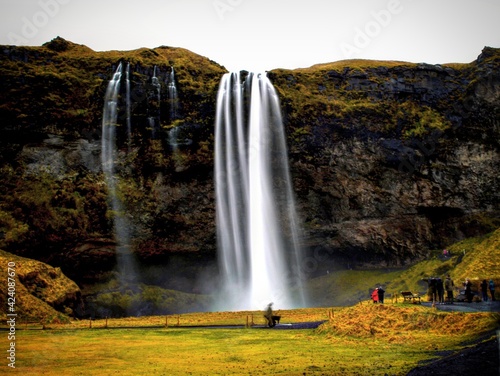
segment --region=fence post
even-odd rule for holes
[[[328,310],[328,317],[331,322],[334,318],[334,311],[335,310],[332,309]]]
[[[180,315],[178,315],[177,320],[177,326],[180,326]]]
[[[168,328],[168,316],[166,316],[165,319],[165,327]]]

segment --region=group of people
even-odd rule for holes
[[[381,287],[383,286],[379,286],[373,290],[371,294],[371,298],[374,304],[375,303],[379,303],[383,304],[384,302],[384,296],[385,290]]]
[[[422,279],[428,283],[428,289],[427,293],[429,302],[430,300],[435,304],[445,304],[445,292],[446,294],[446,301],[452,305],[454,300],[453,291],[455,285],[449,274],[447,275],[444,281],[439,277],[431,277],[427,279]]]
[[[449,274],[447,276],[444,283],[440,277],[431,277],[427,279],[423,279],[428,282],[428,300],[433,302],[435,304],[445,304],[445,291],[446,293],[446,301],[452,305],[454,300],[453,291],[455,285]],[[491,296],[491,300],[495,302],[495,285],[493,279],[490,279],[489,282],[485,279],[481,282],[480,287],[483,301],[488,301],[488,289]],[[465,300],[470,303],[473,299],[474,295],[473,290],[473,284],[468,277],[463,283],[465,296]]]
[[[448,273],[444,281],[439,277],[430,277],[422,280],[428,282],[428,289],[427,293],[429,301],[433,302],[433,304],[446,304],[444,303],[454,304],[454,294],[455,284]],[[495,301],[495,285],[492,278],[488,281],[485,279],[481,282],[480,287],[482,301],[486,302],[489,300],[488,293],[489,292],[491,296],[491,301]],[[371,300],[375,303],[384,303],[384,295],[385,291],[381,286],[377,286],[371,293]],[[463,284],[465,296],[465,299],[468,303],[472,302],[474,296],[472,283],[468,277]]]
[[[490,279],[488,282],[485,278],[481,283],[480,286],[482,301],[487,302],[488,300],[488,289],[491,296],[491,300],[495,302],[495,285],[493,279]],[[467,278],[463,284],[465,289],[465,295],[466,299],[469,303],[472,302],[474,294],[472,290],[473,285],[469,278]]]
[[[488,301],[488,289],[489,291],[491,296],[491,300],[493,301],[497,300],[495,298],[495,287],[493,279],[490,279],[488,282],[485,278],[480,285],[482,296],[483,301]]]

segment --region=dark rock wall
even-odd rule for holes
[[[225,69],[214,62],[182,49],[163,47],[125,52],[95,52],[59,38],[42,47],[0,47],[0,114],[2,194],[0,205],[0,248],[46,261],[70,269],[72,264],[98,272],[112,269],[114,246],[110,213],[100,166],[100,131],[104,93],[108,82],[120,61],[131,63],[133,144],[128,145],[123,129],[123,107],[120,112],[118,173],[136,255],[146,264],[168,263],[171,254],[183,254],[197,262],[213,261],[216,251],[213,170],[213,129],[218,83]],[[313,257],[320,248],[330,261],[346,266],[367,265],[400,265],[424,257],[430,248],[439,248],[464,237],[488,232],[499,226],[499,165],[500,51],[486,48],[475,63],[440,66],[407,63],[348,61],[295,70],[275,70],[268,73],[279,94],[289,141],[290,162],[300,216],[304,225],[303,243]],[[147,119],[151,114],[151,78],[155,65],[162,88],[159,132],[152,138]],[[179,96],[179,112],[174,118],[169,117],[166,81],[174,65]],[[169,140],[169,130],[178,126],[181,145],[175,151]],[[77,281],[80,273],[70,273]]]
[[[499,147],[500,131],[500,79],[498,72],[499,55],[497,50],[486,48],[476,62],[466,65],[436,66],[421,64],[363,62],[350,62],[322,65],[297,71],[272,71],[272,77],[281,94],[291,140],[290,148],[297,195],[306,229],[306,243],[344,257],[347,264],[403,264],[425,256],[428,250],[443,247],[459,239],[484,233],[499,226],[499,180],[497,174],[500,161]]]

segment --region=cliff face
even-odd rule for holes
[[[119,61],[130,63],[133,131],[130,144],[119,126],[119,154],[117,170],[136,255],[145,263],[168,263],[173,254],[182,255],[193,264],[213,259],[216,251],[213,176],[213,129],[218,83],[225,69],[214,62],[185,50],[165,47],[124,52],[96,52],[58,38],[41,47],[0,47],[1,188],[4,193],[0,205],[0,248],[62,266],[66,274],[80,281],[112,268],[115,262],[112,217],[100,164],[101,125],[104,91]],[[442,247],[461,238],[490,231],[500,225],[499,207],[500,71],[500,51],[486,47],[475,63],[440,66],[394,62],[348,61],[294,70],[274,70],[268,74],[279,94],[288,137],[293,180],[304,228],[303,242],[314,262],[310,272],[321,272],[317,257],[342,265],[401,264],[424,257],[428,249]],[[175,70],[179,106],[176,114],[171,114],[166,82],[173,66]],[[148,120],[153,110],[161,115],[158,133],[152,138]],[[158,104],[152,98],[152,77],[155,73],[161,85],[161,98]],[[94,271],[82,276],[81,269]],[[171,140],[174,129],[177,142]],[[77,264],[79,272],[70,271]]]
[[[428,249],[443,247],[458,239],[493,229],[498,226],[499,202],[498,187],[500,112],[500,75],[495,67],[500,62],[498,50],[486,48],[473,64],[440,66],[392,62],[350,61],[316,66],[291,72],[273,70],[272,79],[279,88],[292,140],[290,146],[298,197],[310,244],[344,256],[352,264],[378,262],[390,264],[403,264],[415,258],[423,257]]]
[[[82,280],[82,269],[90,277],[113,268],[115,247],[112,225],[115,214],[108,206],[106,186],[101,169],[101,125],[106,87],[119,62],[130,65],[131,143],[127,141],[125,133],[125,92],[122,84],[117,132],[118,153],[116,170],[120,177],[119,190],[127,208],[134,249],[141,259],[155,262],[172,252],[215,252],[212,169],[213,164],[212,139],[216,93],[224,68],[209,60],[184,49],[163,47],[125,52],[98,53],[59,38],[41,47],[0,47],[0,72],[2,89],[0,94],[2,191],[7,193],[2,199],[0,210],[0,248],[60,265],[71,277]],[[174,68],[178,100],[173,104],[168,95],[168,83]],[[171,141],[171,132],[176,129],[176,141]],[[160,86],[159,94],[153,80],[154,75]],[[155,131],[151,125],[151,118],[155,119]]]

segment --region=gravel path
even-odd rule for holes
[[[435,306],[438,310],[449,311],[474,312],[500,312],[500,301],[489,301],[487,302],[480,302],[476,303],[474,302],[470,303],[462,302],[456,302],[453,304],[438,304]],[[421,304],[424,306],[431,307],[433,303],[425,302]]]
[[[445,352],[436,354],[439,358],[428,363],[420,365],[408,373],[407,376],[426,376],[430,375],[439,376],[451,375],[456,376],[471,376],[475,375],[488,376],[500,376],[500,349],[499,345],[500,329],[495,336],[494,331],[473,343],[468,344],[463,350],[456,352]],[[437,309],[445,311],[476,312],[500,312],[500,301],[490,302],[468,303],[459,303],[440,305],[436,305]],[[422,305],[427,306],[431,309],[431,303],[422,303]]]

